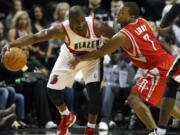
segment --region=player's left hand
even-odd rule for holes
[[[68,65],[71,69],[75,69],[76,65],[80,62],[77,57],[76,55],[75,58],[76,59],[74,59],[70,61],[69,61]]]

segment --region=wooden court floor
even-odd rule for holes
[[[41,129],[20,129],[16,130],[0,130],[0,135],[56,135],[56,131],[55,129],[51,130]],[[96,135],[148,135],[148,132],[143,130],[144,131],[136,130],[114,129],[115,130],[105,131],[96,131]],[[77,128],[75,129],[70,129],[70,131],[68,135],[83,135],[84,129],[82,128]],[[180,135],[180,131],[178,130],[173,130],[175,131],[171,131],[166,135]]]

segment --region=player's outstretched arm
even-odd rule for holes
[[[57,38],[61,40],[64,40],[65,34],[63,29],[61,25],[55,25],[57,26],[53,26],[47,29],[42,30],[39,32],[35,34],[31,34],[17,39],[17,40],[14,41],[9,43],[9,47],[18,47],[25,46],[40,42],[49,40],[49,39],[53,38]]]
[[[109,42],[96,51],[94,51],[84,55],[78,56],[76,58],[77,61],[85,61],[92,60],[103,57],[104,55],[112,53],[118,49],[118,48],[122,47],[128,50],[130,50],[131,46],[131,44],[129,40],[125,35],[120,32],[119,32],[113,36],[112,39],[109,40]]]
[[[102,22],[98,21],[99,20],[94,19],[94,23],[95,31],[96,35],[100,37],[101,36],[109,38],[113,38],[112,37],[115,33],[114,29],[111,27],[107,25]]]

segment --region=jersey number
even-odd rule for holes
[[[155,51],[157,50],[155,46],[153,41],[150,39],[148,34],[145,34],[143,37],[144,39],[150,42],[151,42],[152,46]]]

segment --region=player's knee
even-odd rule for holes
[[[137,99],[136,95],[132,94],[130,94],[127,99],[127,101],[130,107],[133,108],[133,105],[134,107],[137,103],[136,104],[137,100],[135,99]]]
[[[61,92],[62,91],[56,90],[55,90],[48,88],[48,95],[51,100],[55,106],[62,106],[60,105],[64,104],[64,98]]]

